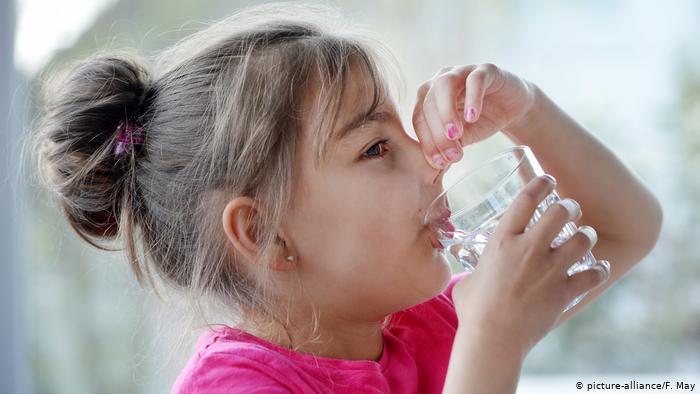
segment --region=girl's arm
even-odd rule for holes
[[[550,251],[551,239],[571,217],[576,217],[579,211],[569,212],[562,204],[555,204],[530,231],[524,232],[537,206],[555,187],[554,180],[543,175],[528,182],[505,211],[481,256],[478,268],[472,273],[459,279],[452,288],[452,297],[459,322],[445,379],[444,392],[455,393],[515,393],[521,367],[526,354],[550,330],[566,305],[578,295],[599,285],[608,278],[607,266],[599,265],[566,279],[566,273],[574,256],[582,256],[593,243],[584,233],[576,233],[556,254]]]
[[[490,393],[515,393],[524,357],[521,352],[492,336],[475,333],[470,325],[460,325],[458,329],[454,340],[447,373],[442,393],[477,393],[481,394]]]
[[[507,209],[480,259],[485,260],[474,273],[456,283],[452,293],[460,323],[454,343],[445,383],[445,392],[514,392],[524,357],[536,342],[554,327],[569,318],[619,279],[650,251],[657,241],[662,220],[662,211],[658,200],[643,184],[610,150],[556,106],[537,86],[491,63],[446,67],[420,86],[412,121],[427,160],[434,168],[442,170],[462,157],[462,147],[483,140],[501,130],[515,143],[530,146],[545,171],[556,178],[558,194],[579,201],[583,213],[577,225],[587,224],[598,232],[597,243],[578,232],[560,247],[559,253],[550,253],[551,234],[556,234],[570,217],[577,217],[578,210],[563,216],[563,205],[554,205],[558,211],[546,212],[552,220],[541,221],[528,232],[524,231],[538,203],[550,193],[554,185],[538,177],[530,182]],[[592,251],[597,260],[608,260],[611,267],[601,264],[566,279],[565,271],[594,244]],[[590,289],[588,297],[563,315],[558,314],[570,300]],[[517,266],[529,269],[511,269]]]
[[[532,84],[535,95],[535,105],[521,120],[502,130],[515,143],[529,146],[546,172],[552,174],[558,181],[557,192],[563,198],[573,198],[580,204],[583,215],[575,224],[592,226],[598,232],[598,241],[591,251],[597,260],[609,260],[611,267],[611,277],[604,284],[593,290],[577,305],[562,315],[555,327],[567,320],[611,286],[652,250],[658,238],[662,221],[662,209],[658,200],[636,175],[625,166],[604,144],[565,113],[538,87]]]

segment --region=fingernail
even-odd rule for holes
[[[467,107],[465,110],[465,119],[469,122],[474,122],[476,119],[476,112],[474,108],[472,107]]]
[[[584,225],[585,226],[580,226],[577,230],[577,231],[581,232],[588,237],[591,241],[592,245],[595,245],[597,242],[597,232],[592,227]]]
[[[459,130],[455,124],[451,123],[449,123],[446,130],[446,134],[449,140],[454,140],[458,138],[460,133]]]
[[[445,154],[450,161],[453,162],[460,157],[460,153],[458,149],[456,148],[448,148],[445,152]]]
[[[597,270],[600,276],[601,282],[605,281],[609,278],[610,274],[610,267],[609,262],[608,262],[604,260],[600,260],[597,264],[592,267]]]
[[[578,215],[579,207],[578,203],[573,200],[574,199],[567,198],[566,199],[560,200],[557,203],[563,206],[568,212],[568,219],[569,221],[573,221]]]
[[[439,154],[435,154],[432,158],[433,163],[434,163],[441,168],[444,168],[446,164],[446,163],[443,157]]]
[[[552,175],[548,174],[545,174],[543,175],[547,180],[548,178],[549,182],[555,186],[557,185],[557,181],[556,180]]]

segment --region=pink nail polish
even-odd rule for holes
[[[459,130],[453,123],[449,123],[447,126],[447,132],[446,134],[449,140],[455,140],[459,135]]]
[[[445,151],[445,154],[449,160],[453,162],[458,158],[459,158],[460,154],[457,148],[450,148]]]
[[[432,157],[433,164],[434,163],[441,168],[444,168],[446,164],[445,160],[444,159],[440,154],[437,154]]]
[[[467,107],[469,108],[465,109],[465,119],[469,122],[474,122],[476,119],[476,112],[474,108],[472,107]]]

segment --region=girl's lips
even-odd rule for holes
[[[438,240],[437,234],[437,230],[433,226],[437,225],[441,229],[449,233],[455,230],[455,228],[449,220],[452,211],[446,208],[433,220],[433,224],[429,224],[427,227],[428,235],[430,241],[433,247],[439,249],[444,249],[444,245]]]
[[[448,220],[451,215],[451,211],[449,209],[445,208],[437,217],[436,220],[441,221],[443,221]]]
[[[433,232],[431,228],[429,232],[429,237],[432,245],[434,248],[443,249],[444,247],[437,238],[434,231]]]
[[[451,214],[452,213],[449,209],[445,209],[445,210],[441,212],[439,216],[435,219],[434,223],[442,230],[447,232],[451,232],[455,231],[455,227],[450,220]]]

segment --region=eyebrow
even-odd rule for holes
[[[358,113],[337,132],[334,139],[338,142],[345,140],[361,131],[360,127],[366,124],[374,121],[384,123],[388,121],[392,116],[388,111],[375,110],[368,112],[370,113],[364,112]]]

